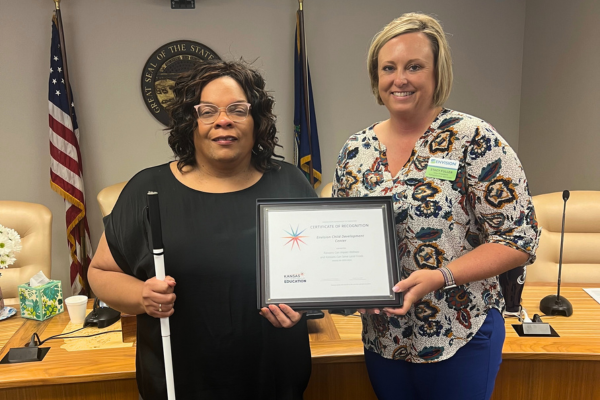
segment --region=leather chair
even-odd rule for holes
[[[329,182],[323,186],[320,192],[320,197],[331,197],[332,195],[332,182]]]
[[[111,213],[114,206],[120,194],[127,182],[127,181],[113,185],[109,186],[100,191],[97,196],[97,200],[99,204],[101,212],[103,217]]]
[[[561,282],[566,283],[600,283],[600,191],[571,191],[566,207],[565,229],[563,251]],[[561,192],[533,196],[533,201],[539,225],[543,228],[538,249],[536,262],[527,268],[526,282],[557,282],[563,207],[564,203]]]
[[[31,277],[41,271],[50,279],[51,269],[52,227],[52,213],[47,207],[40,204],[16,201],[0,201],[0,224],[17,232],[21,238],[22,250],[16,254],[16,262],[6,269],[0,269],[0,286],[2,290],[6,305],[18,304],[18,285],[28,282]]]

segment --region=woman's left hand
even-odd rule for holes
[[[290,328],[300,321],[304,312],[296,312],[290,307],[285,304],[279,304],[279,308],[275,305],[272,304],[267,307],[261,308],[260,315],[261,315],[271,322],[272,325],[278,328]]]
[[[443,287],[445,283],[444,278],[441,272],[437,270],[419,270],[412,272],[410,276],[396,284],[393,289],[396,292],[400,292],[404,293],[404,300],[403,307],[399,308],[384,308],[383,310],[388,316],[393,315],[405,315],[414,303],[420,300],[427,294]]]

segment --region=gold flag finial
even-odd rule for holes
[[[60,1],[62,0],[52,0],[54,1],[56,10],[59,10],[60,8]]]
[[[303,0],[298,0],[299,4],[299,8],[302,12],[303,8]]]

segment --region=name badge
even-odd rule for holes
[[[435,178],[445,180],[453,181],[456,179],[459,162],[455,160],[450,160],[431,157],[429,160],[425,176],[431,178]]]

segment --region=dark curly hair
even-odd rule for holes
[[[168,143],[178,161],[177,166],[180,171],[186,166],[196,166],[197,162],[195,156],[194,133],[198,125],[196,112],[194,106],[200,103],[201,92],[208,83],[216,79],[227,76],[235,80],[241,87],[251,106],[250,111],[254,121],[254,130],[255,142],[252,150],[251,161],[254,167],[261,172],[274,168],[279,168],[277,164],[273,162],[272,157],[282,158],[274,153],[275,147],[280,146],[276,134],[276,117],[273,113],[274,99],[265,89],[265,79],[245,61],[233,61],[211,60],[198,63],[189,71],[183,73],[177,78],[174,90],[174,99],[167,105],[167,110],[171,118],[170,126],[165,129],[169,131]]]

